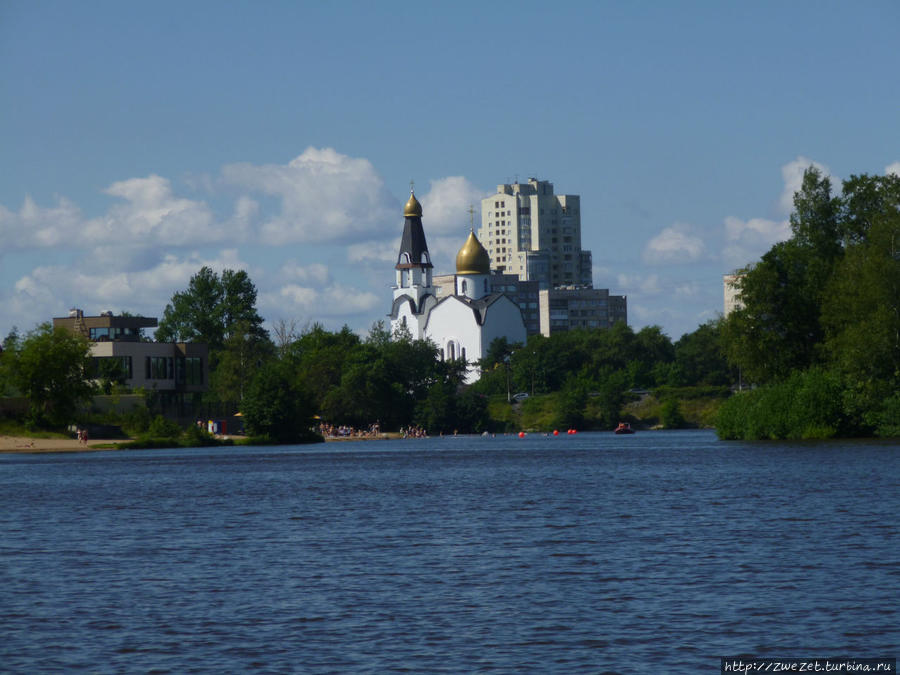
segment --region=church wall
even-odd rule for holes
[[[438,304],[430,313],[425,333],[443,352],[445,360],[450,356],[449,342],[454,342],[454,354],[457,358],[461,357],[462,348],[465,348],[466,359],[470,361],[479,360],[482,356],[482,344],[481,329],[476,320],[473,310],[455,297],[451,297]]]
[[[522,319],[522,314],[518,305],[505,295],[492,304],[488,309],[485,322],[482,328],[482,346],[483,352],[477,358],[483,358],[492,341],[499,337],[506,337],[510,343],[520,342],[524,344],[527,339],[527,332]]]

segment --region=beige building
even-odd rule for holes
[[[575,329],[585,329],[590,330],[610,328],[614,323],[621,321],[627,324],[627,296],[610,295],[608,289],[577,288],[541,289],[539,296],[541,334],[548,337],[552,334]]]
[[[537,281],[542,289],[573,285],[588,286],[592,284],[591,253],[581,249],[581,218],[580,195],[555,195],[553,183],[529,177],[528,182],[498,185],[496,194],[482,200],[482,218],[479,237],[486,247],[491,259],[491,269],[500,273],[513,274],[523,281]]]
[[[724,292],[723,305],[723,313],[726,317],[733,311],[744,308],[740,298],[740,280],[744,273],[738,270],[730,274],[723,275],[723,288]]]
[[[81,309],[72,309],[67,317],[53,319],[53,328],[62,327],[82,335],[91,341],[91,351],[95,366],[99,371],[104,361],[113,361],[119,365],[125,377],[125,385],[131,388],[140,388],[164,392],[187,393],[203,392],[207,390],[209,377],[208,346],[202,343],[162,343],[146,341],[142,338],[142,329],[157,327],[157,318],[125,316],[115,316],[110,311],[97,316],[84,316]]]

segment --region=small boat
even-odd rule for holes
[[[634,434],[635,432],[631,427],[629,423],[624,422],[620,422],[614,431],[615,434]]]

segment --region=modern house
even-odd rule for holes
[[[128,387],[172,393],[199,393],[207,390],[209,378],[208,347],[205,343],[163,343],[148,341],[141,335],[144,328],[155,328],[158,324],[157,319],[137,316],[116,316],[106,311],[97,316],[85,316],[81,309],[72,309],[67,317],[53,319],[54,328],[61,327],[83,336],[92,342],[91,351],[98,373],[103,372],[105,363],[111,362],[118,365]]]

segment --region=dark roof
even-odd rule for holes
[[[421,217],[415,216],[407,216],[405,220],[399,255],[395,269],[405,269],[419,267],[433,268],[428,250]],[[404,254],[409,257],[404,258]]]

